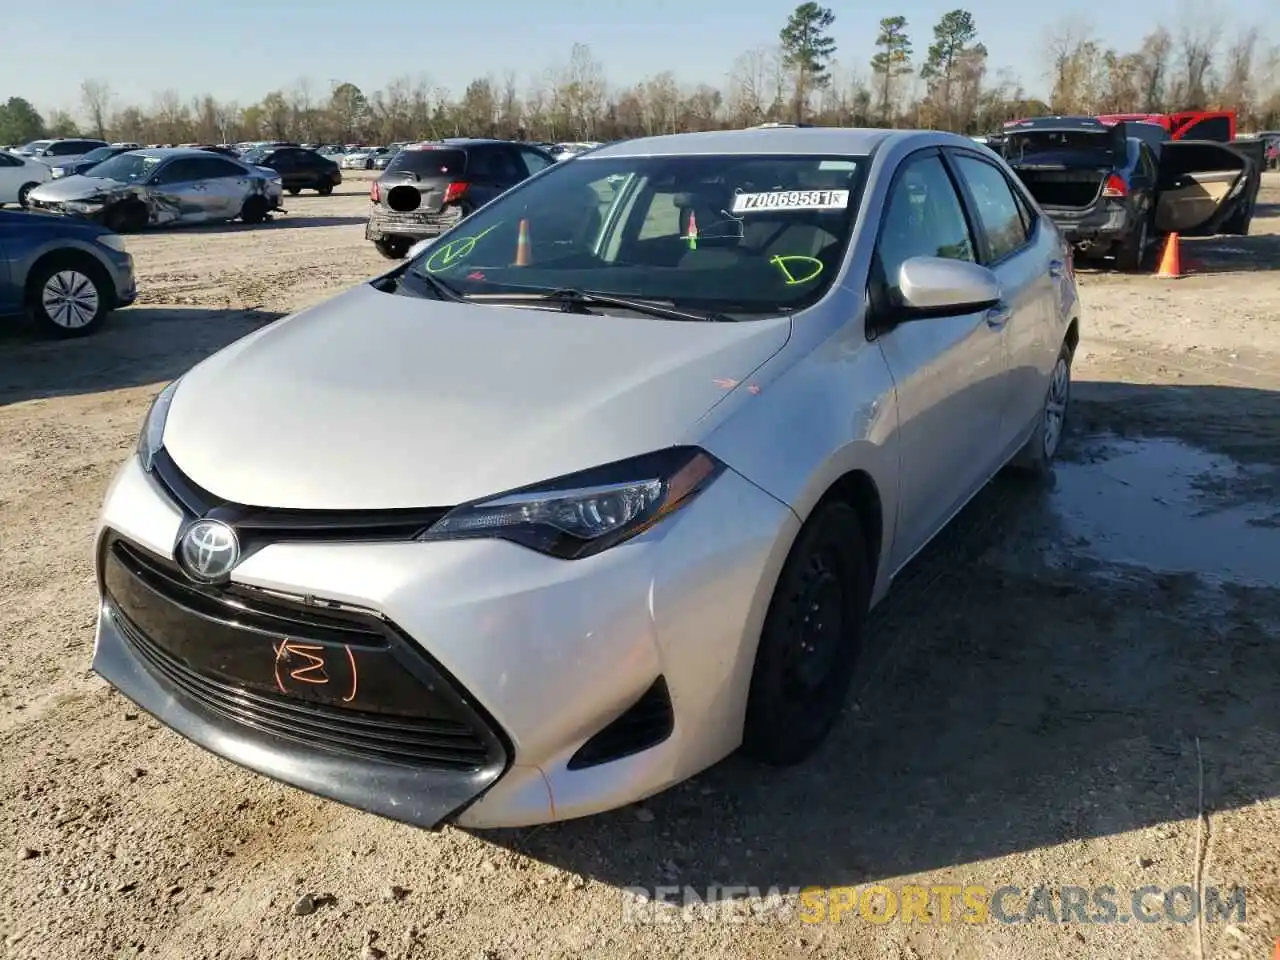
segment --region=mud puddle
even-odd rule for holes
[[[1107,564],[1139,567],[1158,573],[1191,573],[1212,581],[1271,587],[1280,586],[1280,499],[1269,473],[1240,465],[1232,459],[1171,439],[1128,439],[1097,437],[1077,443],[1074,461],[1057,463],[1047,505],[1058,522],[1060,536],[1049,550],[1051,562],[1066,553]]]

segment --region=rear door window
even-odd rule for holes
[[[494,146],[490,147],[473,148],[470,153],[469,175],[478,180],[483,179],[500,184],[513,183],[523,179],[526,175],[523,171],[518,169],[514,158],[505,147]]]
[[[400,150],[390,161],[387,167],[387,173],[412,173],[422,177],[453,177],[467,172],[468,160],[466,151],[454,148],[414,148]]]
[[[214,156],[206,158],[197,158],[186,161],[190,166],[192,173],[191,179],[207,180],[212,179],[238,178],[244,176],[245,172],[237,165],[227,160]]]

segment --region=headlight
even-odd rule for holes
[[[51,176],[54,178],[65,176],[67,172],[66,168],[60,167],[54,167],[51,171]]]
[[[64,210],[75,213],[86,214],[94,214],[100,212],[104,206],[104,201],[80,201],[74,200],[65,202],[63,205]]]
[[[591,556],[638,535],[688,503],[725,469],[721,463],[696,447],[677,447],[594,469],[491,499],[457,507],[420,535],[419,540],[433,541],[480,538],[504,539],[561,559],[576,559]]]
[[[172,398],[180,382],[176,379],[163,389],[154,400],[144,421],[137,445],[137,452],[144,470],[150,472],[154,464],[154,460],[162,448],[163,434]]]
[[[95,240],[100,244],[120,253],[127,253],[127,248],[124,238],[117,234],[111,233],[98,236]]]

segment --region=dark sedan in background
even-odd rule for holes
[[[119,235],[99,225],[66,217],[0,210],[0,316],[30,316],[44,335],[63,338],[88,335],[98,329],[113,309],[131,304],[137,296],[132,259]]]
[[[98,164],[121,154],[137,149],[129,144],[122,146],[105,146],[94,149],[78,158],[72,158],[70,162],[53,165],[50,170],[54,179],[83,174]]]
[[[294,195],[305,189],[315,190],[321,195],[329,195],[342,181],[342,175],[337,163],[313,150],[294,146],[270,148],[246,153],[241,159],[245,162],[273,170],[279,175],[285,190]]]

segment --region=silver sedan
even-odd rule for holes
[[[1070,255],[1062,237],[1001,158],[965,137],[937,132],[790,128],[701,133],[627,141],[545,169],[476,211],[394,270],[226,347],[162,390],[108,496],[97,535],[101,605],[93,667],[127,696],[193,741],[244,766],[321,795],[422,826],[510,827],[576,817],[634,802],[691,776],[740,747],[766,764],[797,764],[817,751],[837,721],[867,637],[863,623],[905,565],[1005,465],[1046,472],[1060,445],[1081,315]]]
[[[238,219],[250,224],[262,222],[281,207],[282,185],[279,174],[223,155],[198,149],[160,148],[124,152],[93,167],[88,173],[59,179],[33,189],[27,199],[31,209],[91,219],[120,232],[132,232],[149,226],[202,223]]]

